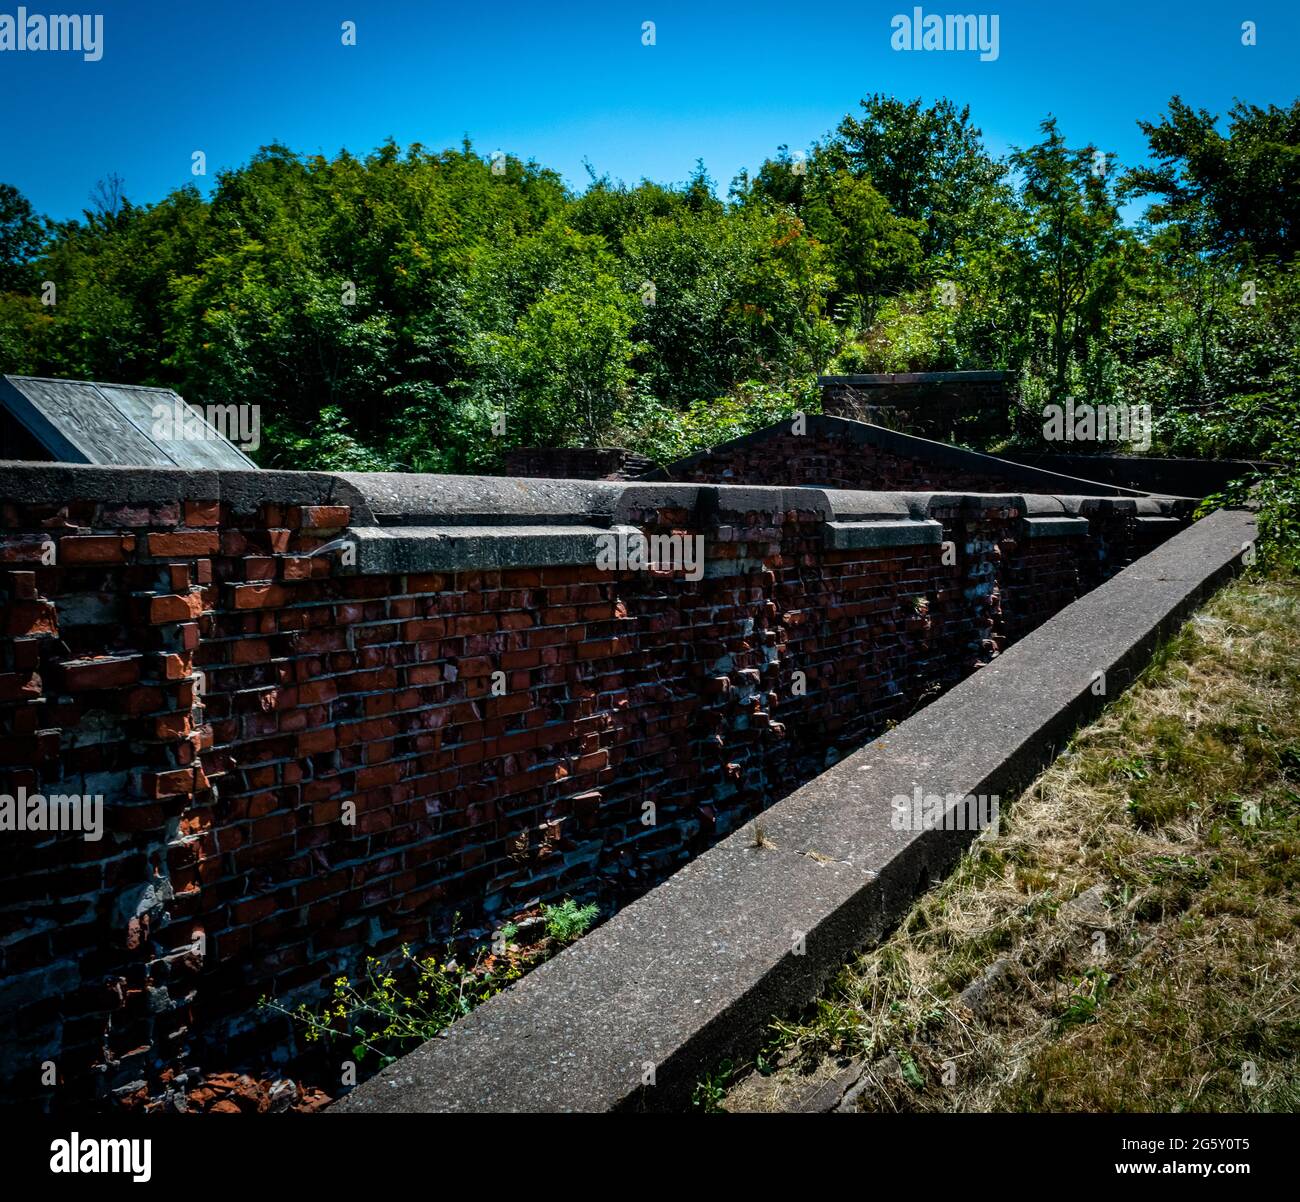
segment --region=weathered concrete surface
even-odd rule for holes
[[[882,936],[920,890],[952,868],[970,832],[893,830],[891,798],[914,793],[1009,796],[1057,753],[1064,738],[1139,673],[1156,641],[1239,565],[1243,547],[1255,538],[1254,518],[1241,511],[1219,511],[1185,531],[1057,615],[937,701],[770,808],[759,821],[729,837],[569,949],[475,1011],[439,1038],[401,1059],[331,1108],[338,1113],[418,1111],[588,1111],[677,1108],[687,1101],[695,1081],[721,1057],[749,1051],[772,1015],[808,1003],[853,950]],[[1105,673],[1105,697],[1095,693],[1096,672]]]
[[[825,540],[828,547],[835,549],[851,549],[893,546],[937,544],[942,541],[943,532],[941,523],[934,521],[898,521],[879,520],[856,522],[826,522],[825,527]]]
[[[641,535],[635,527],[602,528],[590,526],[540,525],[489,527],[464,526],[422,527],[390,526],[352,529],[348,534],[357,544],[356,571],[361,574],[479,570],[595,563],[603,539],[621,532],[625,537]]]
[[[380,524],[488,526],[502,524],[601,524],[612,516],[619,497],[626,486],[617,482],[579,481],[404,473],[340,473],[338,478],[356,489]]]

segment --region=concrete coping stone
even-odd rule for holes
[[[510,526],[456,526],[362,527],[350,528],[339,542],[344,546],[350,539],[355,545],[355,564],[342,560],[341,571],[365,575],[460,571],[587,564],[596,563],[603,541],[620,532],[641,535],[634,528],[569,525]]]
[[[503,568],[594,564],[611,535],[634,542],[646,536],[634,526],[622,522],[609,524],[392,525],[351,527],[339,544],[355,543],[353,561],[342,560],[342,570],[364,575],[430,571],[487,570]],[[1028,537],[1087,535],[1088,520],[1070,516],[1062,498],[1017,494],[914,494],[739,488],[734,490],[720,514],[737,511],[770,513],[775,521],[788,508],[806,507],[823,517],[825,543],[831,549],[862,549],[891,546],[936,545],[942,542],[943,525],[929,516],[935,509],[950,506],[1016,509],[1023,515]],[[652,503],[656,498],[643,492],[640,503]],[[620,512],[638,507],[620,505]],[[842,521],[843,513],[855,515]]]
[[[334,1104],[327,1113],[672,1110],[688,1105],[694,1084],[723,1058],[750,1055],[772,1017],[807,1005],[855,950],[882,938],[905,913],[915,895],[948,872],[977,830],[945,829],[909,816],[907,801],[919,795],[946,799],[946,813],[1013,794],[1058,753],[1072,731],[1136,678],[1159,640],[1241,563],[1241,548],[1257,535],[1250,513],[1220,510],[1183,531],[1053,617],[925,708],[766,809],[761,840],[751,824],[730,835],[583,938]],[[1107,682],[1106,697],[1094,693],[1099,669]]]
[[[168,504],[184,499],[215,500],[220,496],[220,473],[214,470],[185,470],[174,468],[147,468],[20,461],[0,461],[0,499],[30,504],[65,504],[70,497],[135,504]]]
[[[933,545],[941,543],[943,538],[943,525],[936,521],[913,521],[877,520],[873,521],[849,522],[830,521],[824,524],[825,544],[829,549],[843,550],[915,545]]]
[[[1027,536],[1031,539],[1047,537],[1065,537],[1086,536],[1089,532],[1089,523],[1087,519],[1079,517],[1028,517],[1023,520]]]
[[[701,521],[723,513],[777,514],[793,510],[816,513],[825,519],[849,520],[925,518],[932,498],[973,498],[968,503],[1015,503],[1029,511],[1060,512],[1066,494],[1036,493],[981,494],[966,490],[911,492],[800,487],[597,481],[392,473],[344,473],[255,470],[208,471],[0,461],[0,500],[64,504],[69,497],[129,503],[168,503],[183,500],[220,500],[238,514],[254,513],[264,504],[297,505],[338,504],[352,507],[351,526],[466,527],[607,525],[628,521],[633,513],[654,509],[685,510]],[[1138,497],[1139,507],[1159,514],[1171,499]],[[1039,473],[1041,480],[1069,482],[1068,478]],[[1086,495],[1078,503],[1110,499]],[[891,433],[867,426],[876,435]]]
[[[338,478],[356,490],[379,525],[440,526],[546,525],[609,524],[625,485],[617,482],[404,473],[340,473]]]
[[[1076,516],[1083,516],[1100,511],[1107,511],[1125,513],[1137,513],[1138,498],[1101,498],[1089,496],[1063,495],[1058,497],[1067,513]]]
[[[254,513],[262,504],[305,505],[350,505],[354,524],[373,524],[373,519],[359,494],[338,475],[330,473],[273,470],[213,470],[55,463],[27,461],[0,461],[0,499],[32,504],[65,504],[71,498],[128,504],[167,504],[185,501],[226,501],[236,513]]]

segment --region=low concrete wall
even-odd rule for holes
[[[1219,511],[1179,535],[1070,606],[939,700],[777,803],[764,814],[762,840],[751,826],[736,832],[588,936],[453,1026],[445,1036],[402,1058],[331,1108],[334,1113],[670,1109],[687,1104],[694,1082],[723,1057],[749,1052],[770,1018],[808,1003],[856,948],[883,936],[919,892],[950,869],[972,833],[939,829],[897,829],[893,800],[920,792],[954,797],[1009,796],[1055,754],[1073,728],[1121,690],[1138,674],[1159,638],[1237,567],[1256,526],[1247,513]]]

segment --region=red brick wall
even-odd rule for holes
[[[957,554],[948,565],[938,545],[827,552],[820,517],[807,511],[722,514],[701,528],[687,511],[645,510],[627,518],[645,530],[703,534],[712,575],[694,583],[677,574],[611,573],[586,566],[380,576],[340,575],[331,554],[311,555],[350,522],[347,506],[262,504],[250,513],[201,495],[170,504],[5,502],[0,536],[0,789],[103,793],[108,834],[98,844],[70,834],[0,832],[0,999],[6,1094],[67,1107],[157,1084],[186,1065],[224,1069],[285,1042],[286,1029],[253,1009],[263,993],[291,1000],[373,952],[443,939],[457,913],[466,938],[480,938],[532,900],[596,896],[607,914],[850,747],[954,682],[1101,577],[1091,539],[1023,540],[1018,510],[952,507],[935,513]],[[1114,531],[1105,573],[1123,565],[1131,551]],[[46,1061],[57,1066],[58,1091],[39,1082]],[[492,672],[505,672],[506,693],[492,695]]]

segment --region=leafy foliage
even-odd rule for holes
[[[458,933],[455,927],[441,954],[416,955],[407,944],[391,957],[366,956],[358,975],[335,978],[328,998],[316,1007],[303,1002],[292,1008],[270,996],[259,999],[260,1009],[289,1017],[308,1043],[344,1044],[358,1065],[374,1060],[376,1071],[416,1044],[427,1041],[549,957],[587,932],[600,914],[595,904],[582,905],[567,897],[560,902],[540,906],[547,938],[523,948],[515,942],[521,928],[511,921],[498,931],[491,950],[481,946],[464,956],[457,953]]]
[[[450,947],[444,956],[417,957],[407,945],[393,962],[369,956],[357,981],[342,975],[334,981],[330,998],[317,1010],[303,1002],[292,1011],[270,998],[261,999],[261,1009],[287,1014],[302,1029],[306,1043],[350,1041],[350,1056],[359,1064],[375,1057],[380,1069],[412,1046],[432,1038],[522,974],[522,967],[510,961],[502,971],[483,970],[481,954],[472,964],[460,964]]]
[[[573,898],[567,898],[555,905],[543,904],[541,908],[547,935],[559,943],[566,944],[574,941],[587,931],[598,917],[599,911],[596,904],[579,905]]]

